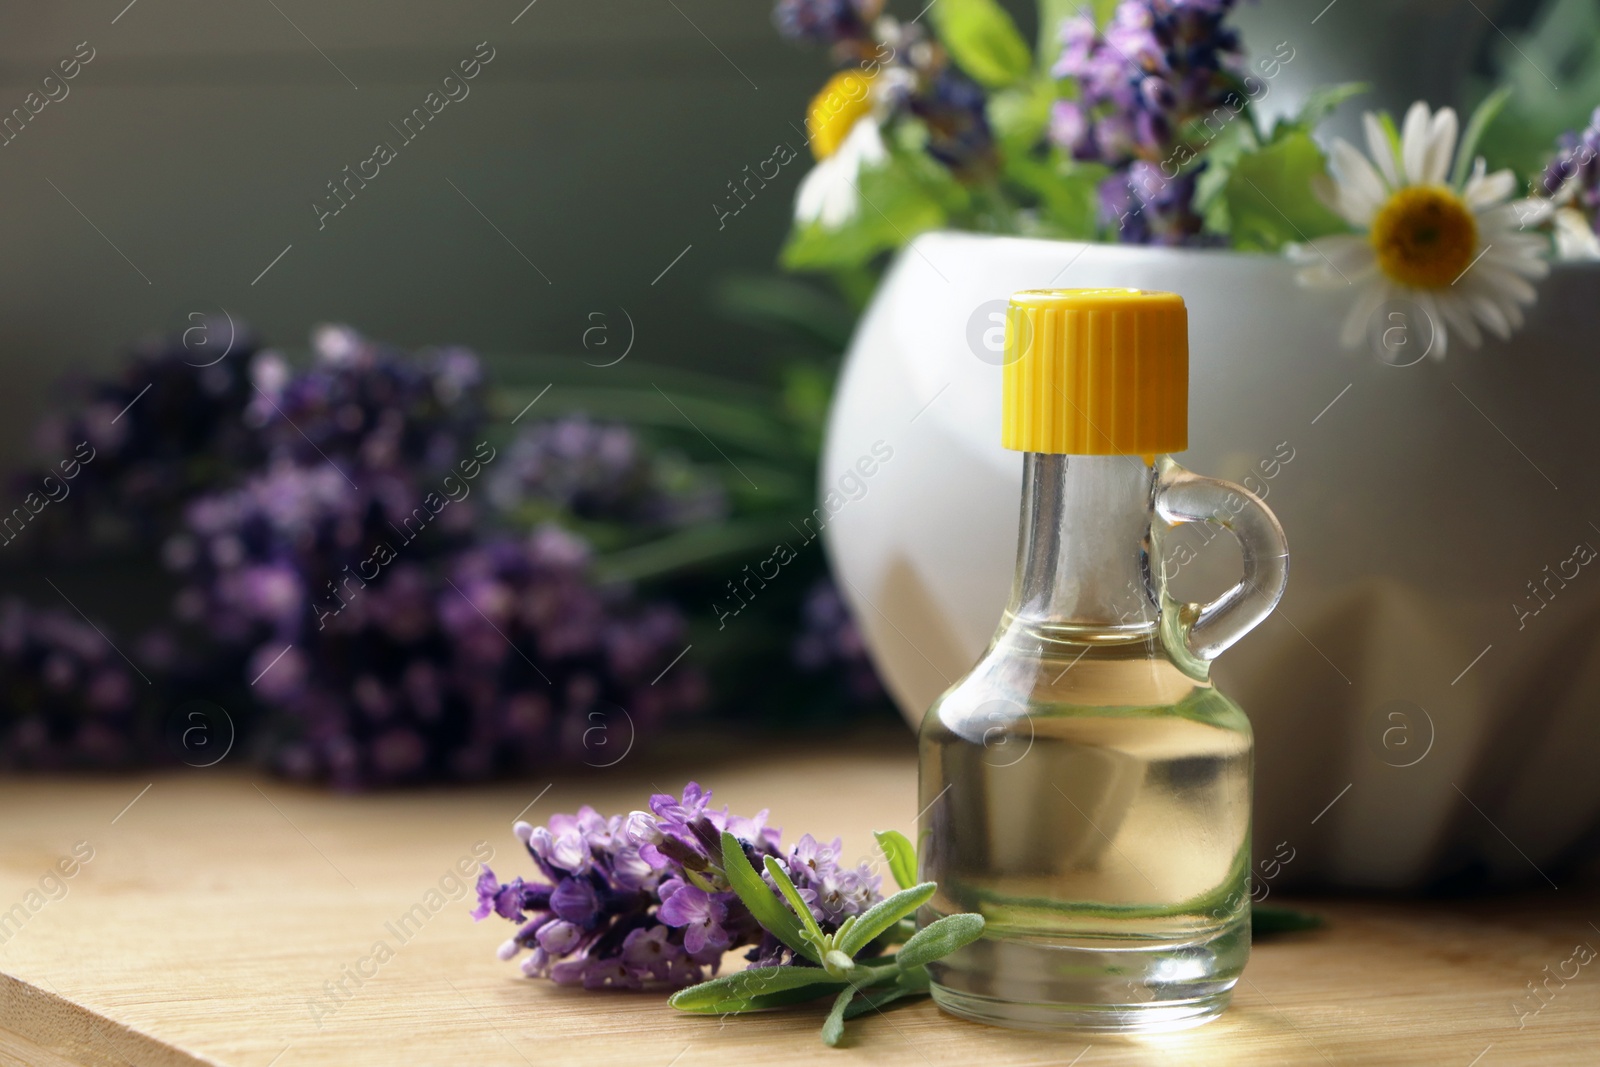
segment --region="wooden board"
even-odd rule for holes
[[[837,754],[749,743],[736,755],[647,762],[636,756],[604,772],[481,789],[342,798],[244,774],[212,771],[117,779],[11,779],[0,785],[0,915],[21,903],[27,920],[0,933],[0,1064],[275,1067],[435,1064],[665,1067],[698,1062],[976,1064],[1434,1064],[1485,1067],[1507,1064],[1592,1064],[1599,1060],[1600,962],[1551,981],[1542,1011],[1518,1018],[1534,1006],[1526,984],[1565,970],[1577,944],[1600,946],[1596,894],[1568,885],[1530,897],[1454,904],[1352,900],[1298,903],[1328,916],[1329,928],[1259,944],[1229,1013],[1200,1030],[1134,1039],[1015,1033],[948,1018],[927,1001],[854,1022],[849,1047],[830,1052],[819,1044],[817,1009],[722,1020],[677,1015],[655,994],[577,992],[526,978],[493,954],[511,927],[497,919],[473,924],[468,897],[449,902],[452,868],[492,845],[498,874],[530,873],[509,826],[523,809],[534,823],[587,802],[609,813],[641,807],[652,790],[677,790],[692,775],[743,814],[767,805],[789,839],[803,832],[844,836],[847,853],[868,854],[871,828],[909,828],[915,817],[914,762],[905,744],[841,744]],[[386,941],[395,955],[381,964],[372,959],[375,942]],[[73,866],[73,847],[93,858]],[[350,995],[328,993],[342,980]]]

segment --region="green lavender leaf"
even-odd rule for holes
[[[941,0],[927,9],[942,42],[961,69],[984,87],[992,90],[1017,83],[1031,72],[1033,57],[1032,51],[1022,37],[1010,15],[994,0]]]
[[[1289,133],[1296,127],[1309,133],[1342,103],[1347,100],[1370,91],[1370,84],[1358,82],[1345,82],[1322,87],[1313,91],[1306,97],[1294,119],[1289,122],[1280,121],[1274,132],[1274,140],[1278,131]]]
[[[925,903],[932,897],[937,887],[932,881],[911,887],[881,901],[863,913],[838,944],[838,948],[852,957],[872,941]]]
[[[1305,131],[1297,131],[1237,160],[1224,190],[1234,247],[1242,250],[1275,251],[1292,242],[1304,242],[1349,229],[1344,220],[1320,203],[1311,190],[1312,177],[1326,173],[1322,151]]]
[[[926,968],[918,967],[904,971],[893,985],[878,987],[869,992],[862,992],[843,1013],[846,1020],[880,1009],[883,1005],[903,998],[924,995],[928,992],[930,981]]]
[[[702,1014],[723,1014],[753,1010],[806,1000],[829,994],[845,983],[817,967],[793,966],[771,966],[751,969],[720,977],[681,990],[669,997],[669,1004],[678,1010]]]
[[[1511,98],[1512,90],[1509,86],[1504,86],[1489,95],[1474,109],[1459,143],[1458,153],[1450,179],[1452,185],[1459,188],[1464,184],[1474,164],[1479,144],[1485,131]]]
[[[793,535],[794,529],[788,518],[753,517],[735,518],[714,524],[701,524],[636,545],[600,554],[592,564],[595,576],[602,581],[639,581],[730,557],[751,555]]]
[[[802,924],[805,932],[816,944],[821,945],[826,937],[789,875],[785,866],[774,857],[769,855],[764,858],[765,868]]]
[[[944,956],[978,939],[984,930],[985,922],[982,916],[972,913],[962,913],[943,917],[921,929],[904,944],[895,957],[898,964],[903,968],[917,967]]]
[[[854,986],[847,986],[838,993],[831,1010],[822,1027],[821,1034],[823,1042],[830,1047],[837,1047],[844,1034],[845,1012],[857,991]]]
[[[738,839],[725,830],[722,835],[722,850],[723,870],[733,890],[761,926],[797,953],[815,962],[821,962],[818,950],[807,940],[799,919],[772,891],[750,863]]]
[[[916,884],[916,854],[914,846],[901,832],[891,830],[875,832],[875,837],[887,861],[891,875],[898,886],[902,889],[908,889]]]

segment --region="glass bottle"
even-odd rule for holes
[[[1000,1026],[1130,1031],[1179,1028],[1221,1013],[1249,955],[1252,732],[1243,711],[1208,682],[1210,661],[1271,613],[1287,580],[1287,552],[1281,527],[1260,500],[1238,485],[1191,474],[1162,454],[1187,448],[1187,322],[1181,297],[1137,290],[1054,290],[1017,293],[1007,314],[1004,445],[1025,452],[1018,560],[1012,594],[992,643],[977,665],[933,704],[920,727],[920,877],[940,884],[921,919],[978,911],[987,921],[984,938],[930,966],[934,999],[955,1014]],[[1173,527],[1193,521],[1216,522],[1236,535],[1244,561],[1242,581],[1209,605],[1180,603],[1168,593],[1161,545]]]

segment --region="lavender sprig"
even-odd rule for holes
[[[843,1038],[846,1020],[897,1000],[927,993],[931,984],[926,965],[980,938],[986,921],[971,912],[943,916],[914,931],[910,917],[931,900],[938,887],[932,881],[912,885],[915,855],[906,837],[892,831],[876,834],[901,890],[858,915],[851,916],[830,933],[820,928],[784,866],[769,856],[765,861],[768,879],[777,886],[784,903],[775,903],[732,834],[723,833],[724,872],[738,895],[767,930],[817,966],[798,965],[751,968],[738,974],[713,979],[675,994],[669,1003],[686,1012],[723,1015],[769,1008],[830,995],[836,999],[820,1033],[825,1044],[836,1047]],[[879,956],[884,947],[900,943],[894,956]]]
[[[901,891],[885,899],[866,864],[851,869],[838,864],[840,841],[824,847],[808,834],[785,852],[779,831],[766,825],[765,810],[748,820],[709,808],[710,793],[691,781],[681,797],[652,795],[649,810],[604,819],[590,807],[554,817],[546,828],[520,822],[514,827],[545,881],[501,883],[487,866],[479,878],[476,920],[493,913],[520,925],[517,933],[500,947],[500,958],[508,960],[527,950],[523,973],[589,989],[685,986],[669,999],[681,1011],[718,1015],[762,1009],[827,995],[836,999],[821,1033],[826,1044],[839,1044],[846,1019],[928,990],[927,964],[979,938],[985,921],[972,913],[945,916],[916,931],[908,919],[937,889],[933,883],[914,884],[915,852],[903,835],[890,831],[876,836]],[[748,946],[749,969],[713,979],[726,952]],[[893,957],[880,954],[894,943],[901,946]]]
[[[500,948],[502,960],[529,951],[521,966],[525,974],[592,989],[689,985],[717,972],[725,952],[747,947],[746,958],[759,965],[778,965],[794,959],[794,948],[766,930],[730,885],[724,872],[723,833],[733,834],[747,862],[783,861],[814,923],[832,932],[879,901],[878,880],[864,865],[849,869],[838,862],[842,841],[823,847],[808,834],[785,852],[778,829],[767,826],[765,809],[748,819],[709,807],[710,792],[690,781],[681,796],[652,795],[648,810],[606,818],[586,806],[575,815],[556,815],[545,828],[519,822],[515,828],[544,881],[526,882],[520,877],[502,885],[487,866],[478,882],[478,920],[493,913],[520,925],[517,933]]]

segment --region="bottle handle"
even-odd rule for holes
[[[1288,557],[1286,537],[1279,522],[1261,499],[1243,487],[1227,481],[1196,475],[1165,456],[1158,467],[1153,503],[1159,522],[1152,525],[1153,543],[1160,565],[1159,584],[1161,604],[1160,631],[1169,656],[1188,674],[1203,681],[1209,674],[1210,662],[1264,620],[1278,604],[1287,583]],[[1230,530],[1240,546],[1244,574],[1237,584],[1207,604],[1181,603],[1169,595],[1162,534],[1184,523],[1207,520]]]

